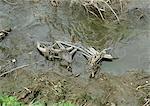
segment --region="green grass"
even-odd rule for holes
[[[0,106],[22,106],[24,105],[15,98],[16,97],[11,96],[0,95]]]
[[[70,101],[66,102],[62,101],[64,102],[60,102],[53,105],[54,106],[78,106],[76,105],[71,103]]]
[[[18,101],[16,98],[16,97],[4,95],[0,95],[0,106],[45,106],[43,103],[39,102],[38,101],[33,103],[29,103],[28,105],[23,104],[23,103]],[[51,106],[78,106],[76,105],[75,105],[68,101],[69,102],[67,102],[61,101],[63,102],[55,103]]]

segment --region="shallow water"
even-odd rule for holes
[[[150,66],[150,47],[149,49],[150,42],[150,38],[147,31],[145,32],[139,33],[136,33],[136,37],[130,38],[133,40],[126,41],[126,44],[122,43],[117,43],[116,48],[114,50],[114,54],[118,56],[119,58],[119,59],[114,61],[110,63],[106,62],[102,65],[102,67],[105,71],[114,73],[115,74],[121,74],[125,72],[128,70],[139,69],[144,70],[148,72],[149,72]],[[106,66],[110,65],[109,66],[109,67]],[[126,71],[125,70],[126,68]]]
[[[126,39],[122,39],[122,40],[116,43],[113,53],[119,57],[119,59],[111,63],[104,63],[102,67],[105,71],[110,72],[116,74],[121,74],[126,72],[127,70],[138,69],[144,70],[148,72],[150,72],[150,46],[149,48],[150,42],[150,22],[149,24],[150,16],[149,14],[150,10],[150,6],[149,8],[150,2],[146,0],[135,0],[131,2],[129,6],[129,10],[128,14],[130,22],[131,22],[129,26],[128,31],[131,33],[128,33],[128,37]],[[137,14],[141,14],[140,13],[143,13],[143,16],[140,20]],[[109,67],[106,66],[109,65]],[[138,8],[140,9],[135,9]],[[139,13],[137,13],[138,11]],[[125,70],[126,68],[126,71]]]
[[[150,45],[149,28],[149,14],[148,16],[149,7],[145,7],[144,5],[148,6],[148,2],[139,1],[135,4],[129,5],[128,16],[128,24],[124,23],[119,25],[114,23],[106,22],[106,24],[102,24],[99,19],[95,18],[90,15],[87,18],[87,14],[80,10],[78,6],[69,7],[69,3],[65,2],[61,3],[59,7],[53,7],[47,0],[35,2],[31,1],[21,1],[17,0],[18,5],[11,5],[4,2],[0,0],[0,16],[1,28],[10,27],[13,29],[9,36],[6,37],[0,44],[0,61],[1,61],[0,65],[5,65],[9,61],[15,58],[17,61],[14,67],[10,67],[12,68],[26,64],[30,64],[32,65],[26,69],[36,72],[39,70],[47,71],[51,69],[56,70],[63,73],[64,68],[60,67],[59,68],[59,64],[45,60],[45,58],[39,54],[36,48],[36,42],[40,40],[41,41],[52,41],[56,40],[69,41],[79,42],[80,41],[85,45],[92,46],[99,50],[100,50],[106,47],[112,47],[113,49],[112,54],[117,57],[119,57],[119,59],[112,62],[103,62],[101,67],[103,71],[110,72],[116,74],[120,74],[125,72],[128,70],[135,68],[143,69],[149,71],[150,52],[149,43]],[[73,73],[77,74],[80,73],[85,74],[87,67],[87,62],[83,56],[77,55],[77,56],[72,66],[73,68]],[[138,15],[136,18],[135,12],[140,13],[135,9],[137,6],[143,11],[145,16],[138,21]],[[35,64],[33,63],[37,62],[43,60],[43,61]],[[141,4],[143,6],[138,6]]]

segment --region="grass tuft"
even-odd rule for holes
[[[122,1],[124,0],[71,0],[71,5],[75,4],[73,3],[78,3],[82,5],[88,13],[90,13],[97,17],[98,17],[100,16],[102,20],[105,20],[104,12],[106,12],[110,10],[114,15],[119,23],[120,21],[119,17],[113,8],[116,8],[116,5],[113,4],[118,4],[119,6],[117,7],[119,11],[120,9],[122,13],[123,9],[123,4],[124,4],[126,0]],[[95,10],[98,12],[97,14],[95,11]]]

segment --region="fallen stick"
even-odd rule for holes
[[[41,60],[34,63],[30,64],[28,64],[20,66],[17,67],[12,69],[9,71],[2,73],[0,76],[1,77],[7,74],[17,70],[20,69],[25,68],[23,67],[28,67],[30,65],[36,64],[42,61],[43,61],[45,60]]]
[[[23,65],[12,69],[9,71],[2,73],[0,76],[1,77],[7,74],[19,69],[29,66],[29,64],[25,65]]]
[[[147,86],[150,86],[150,83],[146,83],[148,84],[141,85],[136,88],[136,90],[138,90]]]
[[[82,52],[88,57],[90,57],[93,53],[87,49],[85,47],[84,49],[70,44],[62,41],[56,41],[57,45],[59,43],[69,46],[76,48],[76,49],[81,51]]]

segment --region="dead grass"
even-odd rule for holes
[[[71,0],[71,5],[75,4],[73,3],[78,3],[82,5],[88,13],[90,13],[97,17],[99,17],[100,16],[102,20],[104,20],[109,17],[105,17],[104,14],[105,13],[109,11],[111,11],[111,13],[113,13],[116,18],[117,21],[120,22],[119,15],[123,12],[125,7],[126,7],[127,3],[127,0]]]

